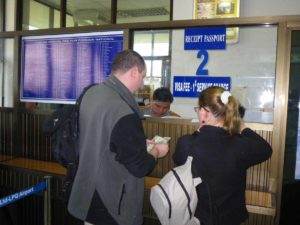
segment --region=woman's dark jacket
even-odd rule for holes
[[[203,182],[197,188],[198,197],[199,199],[195,215],[200,220],[201,224],[208,225],[214,224],[221,225],[230,225],[239,224],[247,218],[248,214],[245,203],[246,171],[249,167],[267,160],[272,155],[272,150],[270,146],[264,139],[249,128],[244,129],[240,135],[231,135],[222,128],[206,125],[192,135],[187,135],[180,138],[178,140],[173,158],[175,164],[180,165],[184,164],[189,155],[193,156],[193,162],[195,173],[202,178]]]

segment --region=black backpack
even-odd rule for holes
[[[75,105],[63,105],[53,112],[43,125],[43,132],[51,137],[52,145],[52,151],[55,158],[59,163],[67,169],[67,173],[64,181],[63,190],[62,189],[64,203],[67,205],[73,182],[77,170],[79,159],[78,141],[79,137],[79,110],[81,101],[86,91],[96,84],[92,84],[84,89],[81,94],[77,99]]]

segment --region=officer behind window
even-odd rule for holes
[[[145,116],[158,117],[173,116],[180,117],[179,115],[171,111],[170,110],[170,106],[173,101],[173,96],[169,89],[165,87],[159,87],[161,88],[157,88],[153,93],[152,100],[149,105],[145,107],[144,114]]]

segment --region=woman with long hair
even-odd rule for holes
[[[199,120],[199,129],[191,135],[186,135],[178,139],[173,157],[175,164],[180,165],[184,164],[188,156],[193,156],[193,167],[195,175],[200,176],[203,182],[197,186],[198,203],[195,215],[200,221],[202,225],[238,225],[248,218],[248,214],[245,202],[246,174],[247,168],[266,160],[272,155],[272,150],[269,144],[260,136],[252,130],[246,127],[239,113],[239,103],[231,93],[220,87],[213,86],[206,89],[200,94],[196,110]]]

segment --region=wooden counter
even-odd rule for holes
[[[66,169],[58,163],[35,160],[23,158],[18,158],[6,157],[2,155],[0,159],[6,159],[6,161],[0,161],[0,165],[4,165],[12,167],[43,172],[49,174],[55,174],[65,176],[66,174]],[[246,205],[249,212],[252,213],[275,216],[275,207],[274,200],[272,197],[272,193],[268,192],[262,192],[258,191],[246,190],[245,194],[246,196]],[[160,181],[160,178],[146,177],[145,182],[145,189],[150,189]]]
[[[66,174],[66,170],[64,167],[57,163],[53,162],[49,162],[37,160],[28,159],[24,158],[15,158],[13,159],[0,162],[1,165],[4,165],[14,167],[42,172],[53,174],[61,175],[65,176]]]
[[[0,155],[0,162],[13,159],[14,157],[13,156],[5,155]]]

